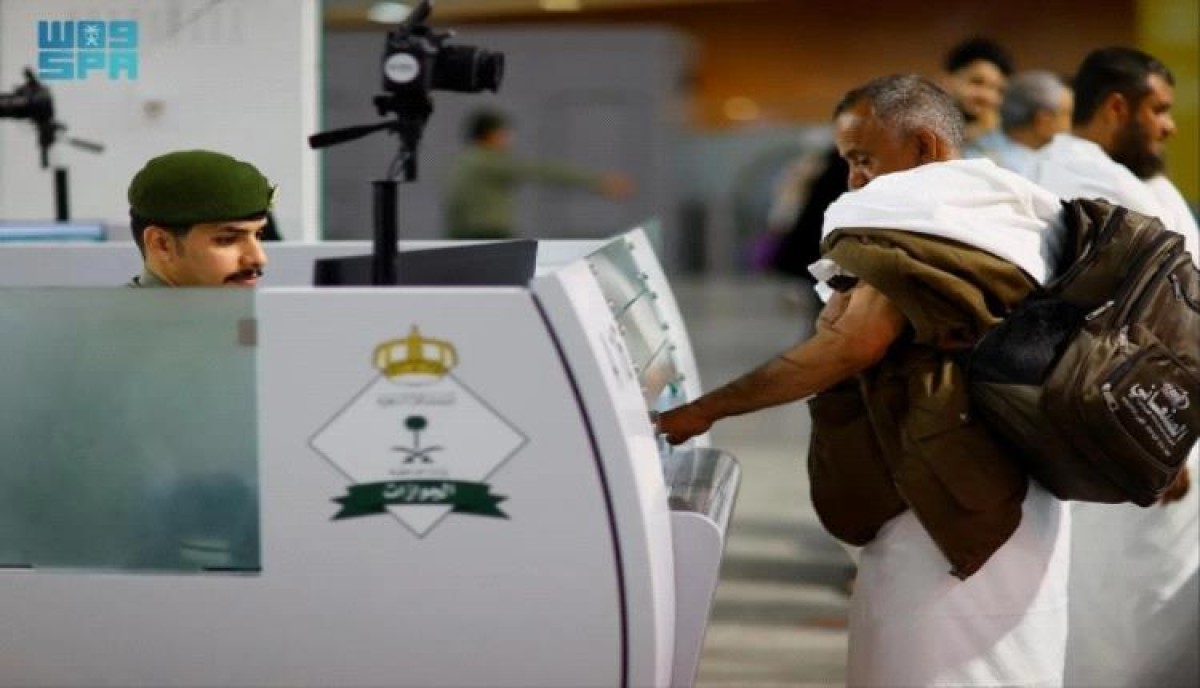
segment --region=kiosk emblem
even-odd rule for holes
[[[453,373],[459,362],[457,348],[447,340],[423,336],[415,324],[406,337],[388,340],[375,347],[370,361],[379,374],[311,438],[310,445],[352,481],[345,494],[333,499],[341,508],[332,517],[334,521],[389,513],[421,538],[450,513],[507,519],[499,505],[506,497],[494,494],[486,480],[528,442],[528,438]]]

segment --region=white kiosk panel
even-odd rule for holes
[[[0,625],[0,686],[324,686],[491,687],[692,686],[740,472],[731,456],[701,446],[673,451],[656,441],[650,413],[698,394],[699,381],[683,321],[645,235],[637,229],[606,242],[540,242],[537,276],[526,286],[315,288],[306,285],[315,258],[362,254],[366,244],[281,245],[272,249],[278,281],[247,295],[252,314],[216,324],[252,356],[257,457],[250,457],[257,507],[255,565],[232,567],[220,557],[220,537],[202,532],[178,537],[190,556],[165,567],[61,565],[22,555],[23,545],[43,531],[15,522],[0,526],[0,606],[16,623]],[[62,285],[122,285],[138,268],[131,244],[0,247],[0,288],[0,305],[16,303],[37,286],[69,302],[73,292]],[[73,290],[134,303],[120,311],[134,323],[142,309],[164,309],[152,323],[186,319],[195,303],[218,297],[207,290],[133,290]],[[116,363],[95,336],[63,337],[72,321],[59,318],[54,351],[80,365],[103,360],[110,379],[140,362]],[[28,481],[45,481],[27,448],[0,440],[14,462],[31,470],[0,471],[0,493],[22,493]],[[158,324],[135,329],[144,346],[203,371],[207,348],[160,345]],[[109,424],[150,448],[176,430],[169,419],[140,424],[114,415]],[[39,395],[90,395],[102,416],[114,387],[65,378]],[[9,398],[39,423],[58,420],[64,405],[28,406]],[[103,481],[84,481],[88,504],[104,505]],[[0,310],[11,315],[55,322],[55,314],[29,308]],[[58,464],[71,466],[88,441],[75,436]],[[0,394],[19,395],[32,384],[18,375]],[[42,350],[34,336],[17,345]]]

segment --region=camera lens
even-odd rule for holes
[[[13,94],[0,94],[0,118],[25,118],[37,121],[51,121],[54,117],[54,111],[53,104],[46,90],[36,90],[29,94],[28,89],[21,89]]]
[[[436,89],[473,93],[486,90],[497,91],[503,78],[504,64],[504,57],[502,53],[489,51],[467,46],[444,46],[437,56],[433,70],[432,87]]]

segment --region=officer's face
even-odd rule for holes
[[[236,221],[195,225],[182,239],[168,234],[147,242],[148,251],[154,256],[153,270],[165,281],[173,286],[221,286],[254,287],[267,262],[261,239],[266,223],[266,218],[257,220]]]
[[[923,163],[916,137],[907,137],[893,129],[884,127],[874,114],[869,104],[861,102],[838,116],[835,122],[835,140],[840,155],[849,165],[848,185],[852,189],[859,189],[878,176],[915,167]]]

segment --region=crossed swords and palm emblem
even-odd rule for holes
[[[444,449],[439,444],[427,447],[420,447],[420,433],[428,427],[428,421],[424,416],[412,415],[405,418],[404,424],[406,428],[413,436],[413,447],[393,446],[391,451],[402,452],[405,456],[403,463],[407,465],[419,462],[423,464],[433,463],[430,453]]]

